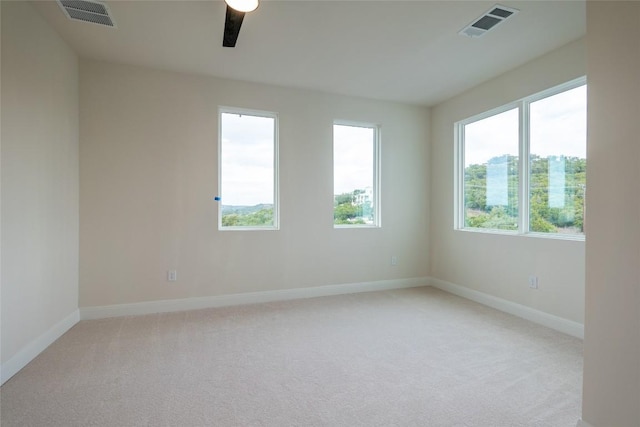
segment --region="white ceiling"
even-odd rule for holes
[[[502,5],[519,9],[518,13],[480,38],[474,39],[458,35],[458,31],[492,8],[496,1],[285,1],[263,0],[257,10],[246,15],[236,48],[222,48],[222,39],[225,16],[224,1],[208,0],[195,1],[107,0],[118,28],[113,29],[92,24],[68,20],[54,0],[33,2],[43,16],[81,57],[250,81],[430,106],[449,98],[491,78],[585,35],[585,1],[499,1]]]

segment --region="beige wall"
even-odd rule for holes
[[[78,113],[78,63],[76,55],[26,2],[8,2],[2,1],[1,134],[1,265],[1,339],[3,364],[78,308],[78,226],[79,222]]]
[[[80,307],[84,307],[370,281],[400,278],[425,277],[428,273],[428,215],[429,113],[427,109],[383,102],[120,65],[81,60],[81,204]],[[279,113],[281,229],[277,231],[217,231],[217,204],[211,200],[217,191],[217,120],[218,105],[270,111]],[[382,139],[382,229],[332,229],[332,124],[334,119],[380,123]],[[170,283],[166,281],[167,269],[178,269],[178,282]],[[390,256],[399,256],[399,266],[390,266]]]
[[[588,128],[588,156],[589,160],[587,201],[589,212],[589,232],[586,251],[587,274],[584,370],[583,420],[596,427],[616,426],[621,427],[638,426],[640,421],[640,200],[639,196],[640,170],[640,31],[640,2],[587,2],[589,99]]]
[[[431,276],[435,278],[521,304],[563,318],[582,323],[584,310],[584,242],[530,237],[454,231],[454,123],[461,120],[576,78],[586,74],[584,40],[578,40],[434,107],[432,111],[431,212]],[[539,290],[531,290],[528,286],[528,275],[538,275]]]

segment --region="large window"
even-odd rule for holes
[[[380,225],[379,204],[379,168],[378,164],[379,138],[378,126],[374,125],[336,122],[333,127],[334,143],[334,227],[374,227]]]
[[[219,229],[278,229],[277,134],[277,116],[272,113],[247,111],[232,109],[220,108],[219,169]]]
[[[583,236],[585,219],[586,159],[586,90],[585,79],[579,79],[495,110],[457,123],[457,176],[458,188],[456,226],[460,229],[490,230],[518,233],[541,233],[558,236]]]

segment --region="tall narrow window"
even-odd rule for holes
[[[379,171],[378,160],[379,142],[378,127],[374,125],[341,123],[337,122],[333,126],[334,143],[334,227],[374,227],[380,225],[379,210],[379,188],[378,181]]]
[[[574,234],[583,233],[586,178],[586,86],[582,86],[541,99],[530,104],[530,155],[529,159],[530,188],[529,222],[531,232]]]
[[[277,116],[272,113],[245,111],[230,109],[220,109],[219,175],[220,199],[219,212],[219,229],[278,229],[277,170]]]
[[[464,221],[465,227],[507,230],[518,230],[518,186],[519,121],[518,109],[512,109],[464,125]]]

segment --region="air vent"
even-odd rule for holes
[[[493,8],[478,18],[472,23],[459,32],[459,34],[475,38],[481,36],[505,20],[518,12],[519,10],[499,5],[495,5]]]
[[[97,24],[110,27],[115,27],[115,23],[110,14],[107,4],[96,1],[80,0],[57,0],[64,13],[69,19]]]

